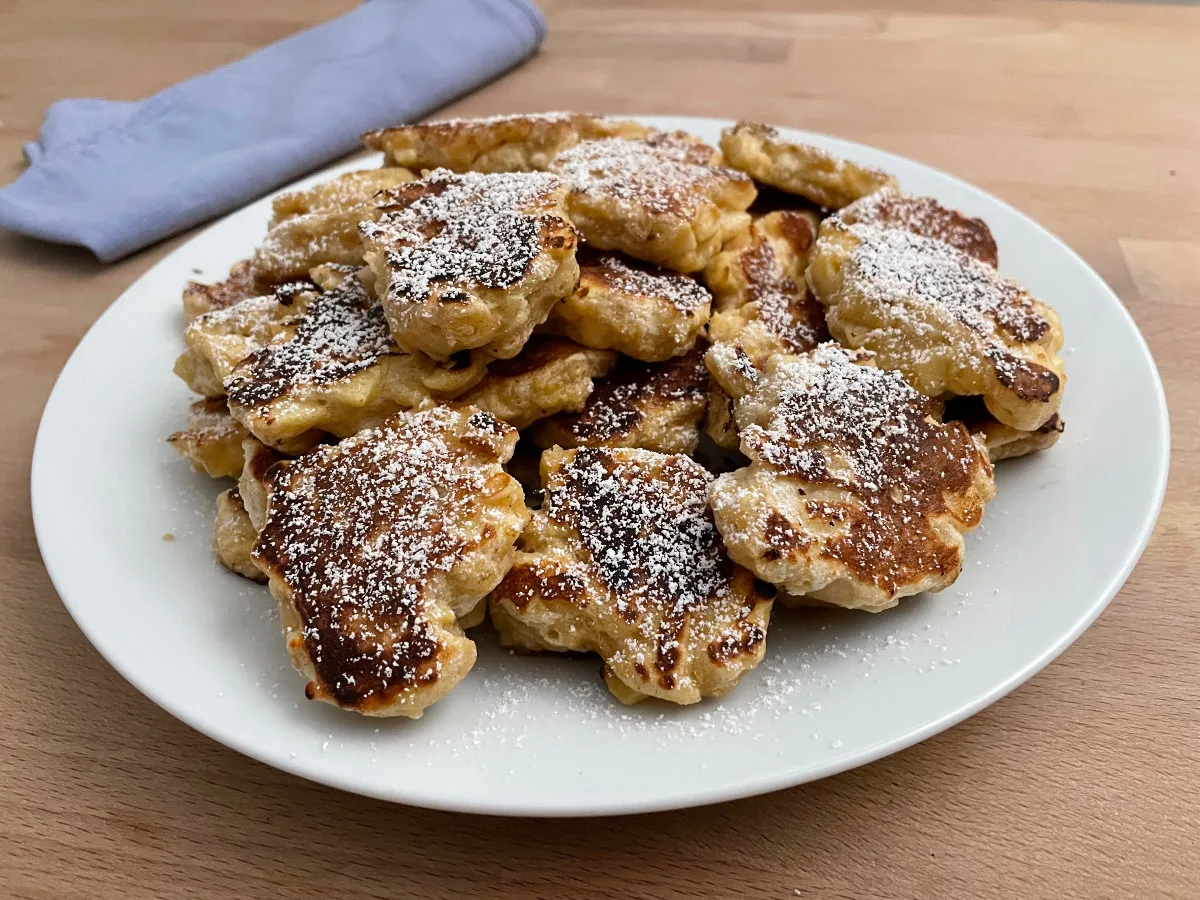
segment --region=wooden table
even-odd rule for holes
[[[1200,9],[1174,5],[951,0],[789,2],[785,0],[625,0],[619,3],[546,0],[551,33],[538,59],[454,106],[456,114],[567,108],[752,117],[842,135],[915,157],[978,183],[1033,215],[1079,250],[1122,296],[1155,351],[1171,405],[1174,451],[1170,487],[1155,537],[1130,581],[1099,621],[1058,661],[1013,695],[952,730],[891,758],[817,784],[704,810],[610,820],[512,821],[425,812],[338,793],[267,768],[202,737],[151,704],[111,670],[76,629],[49,584],[35,545],[27,499],[30,451],[42,404],[71,349],[105,306],[182,237],[105,268],[80,251],[0,236],[0,498],[0,722],[0,894],[24,897],[406,896],[943,897],[1200,897],[1200,601],[1200,389]],[[0,181],[19,173],[19,143],[35,136],[45,105],[62,96],[139,97],[352,7],[355,0],[211,0],[207,3],[0,1]]]

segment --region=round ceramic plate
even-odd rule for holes
[[[918,596],[883,614],[776,612],[764,661],[726,698],[683,708],[652,702],[626,709],[608,696],[596,660],[511,656],[483,629],[477,666],[455,691],[418,720],[374,720],[304,700],[302,679],[286,661],[274,603],[265,589],[219,569],[209,549],[214,497],[224,486],[191,471],[163,440],[183,423],[190,393],[170,369],[182,346],[179,295],[187,279],[217,280],[260,241],[270,212],[269,197],[226,217],[164,259],[121,296],[91,329],[69,360],[48,402],[37,439],[32,472],[32,507],[41,551],[56,588],[81,629],[111,664],[148,697],[196,729],[256,759],[315,781],[389,800],[445,809],[507,814],[576,815],[660,810],[738,798],[820,778],[882,757],[948,728],[1010,691],[1052,660],[1092,622],[1128,576],[1150,535],[1163,494],[1168,464],[1168,416],[1156,369],[1143,339],[1113,292],[1073,251],[1029,218],[978,189],[916,162],[826,136],[796,132],[794,137],[897,174],[905,189],[987,219],[1000,246],[1001,268],[1060,311],[1066,336],[1065,434],[1052,451],[997,467],[997,497],[968,541],[967,566],[956,584],[940,594]],[[647,117],[653,127],[688,130],[715,144],[724,121]],[[299,182],[302,187],[376,161],[359,161]]]

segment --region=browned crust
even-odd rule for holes
[[[943,206],[932,198],[908,195],[895,190],[881,190],[839,211],[836,215],[837,219],[847,225],[862,223],[907,230],[919,235],[941,241],[982,262],[994,267],[998,265],[998,248],[991,230],[983,220]]]
[[[553,418],[553,424],[567,431],[575,442],[582,445],[605,442],[630,434],[642,424],[650,405],[664,405],[683,399],[699,400],[705,398],[708,376],[702,349],[698,348],[684,356],[656,364],[646,364],[624,357],[608,376],[597,382],[583,410],[577,413],[560,415]]]

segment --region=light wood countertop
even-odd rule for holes
[[[1189,6],[1041,0],[789,2],[785,0],[545,0],[551,33],[537,59],[451,107],[463,114],[566,108],[753,118],[840,135],[914,157],[979,184],[1032,215],[1078,250],[1118,292],[1150,343],[1166,386],[1173,428],[1172,473],[1161,520],[1144,558],[1110,608],[1061,658],[1017,692],[948,732],[873,765],[793,790],[705,809],[608,820],[522,821],[443,814],[389,805],[303,782],[225,749],[170,717],[123,681],[85,641],[54,594],[34,543],[28,495],[30,453],[42,405],[71,350],[103,309],[182,237],[106,267],[85,253],[0,234],[0,598],[0,895],[36,898],[269,896],[404,897],[1122,897],[1200,897],[1200,538],[1200,11]],[[353,0],[211,0],[207,2],[0,0],[0,183],[18,175],[21,143],[35,137],[46,105],[65,96],[140,97],[355,6]]]

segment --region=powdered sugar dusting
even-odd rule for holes
[[[252,334],[263,322],[275,322],[279,307],[291,305],[272,294],[243,299],[230,306],[205,313],[197,319],[197,324],[204,329],[225,333]]]
[[[554,161],[552,168],[567,180],[574,191],[590,193],[626,202],[648,211],[661,214],[690,215],[704,203],[714,186],[731,181],[749,181],[748,176],[734,170],[710,165],[714,152],[711,147],[666,135],[658,135],[644,140],[613,138],[583,142],[561,153]]]
[[[580,256],[581,284],[592,278],[611,290],[639,297],[655,298],[667,302],[683,313],[690,313],[700,307],[711,302],[711,295],[706,288],[690,276],[635,262],[615,253],[594,253]]]
[[[499,464],[483,466],[465,458],[461,443],[451,439],[465,413],[447,406],[394,418],[385,426],[363,432],[332,447],[320,447],[289,465],[273,484],[268,517],[254,555],[287,583],[302,621],[305,646],[325,686],[345,705],[437,680],[442,649],[433,623],[439,614],[428,607],[431,579],[451,569],[471,544],[470,522],[479,516],[477,499]]]
[[[932,198],[909,196],[894,190],[879,190],[836,213],[834,219],[847,225],[860,224],[904,230],[917,235],[941,241],[982,262],[995,267],[998,256],[996,244],[989,228],[983,221],[944,207]]]
[[[898,310],[907,303],[930,304],[945,310],[959,322],[986,339],[1000,342],[997,325],[1018,341],[1027,342],[1036,340],[1050,328],[1049,323],[1037,313],[1028,295],[1015,283],[999,275],[994,268],[971,257],[942,241],[905,230],[858,222],[848,229],[860,241],[851,254],[848,278],[869,296]]]
[[[423,180],[381,193],[378,207],[383,211],[378,221],[365,222],[359,227],[369,246],[384,252],[389,271],[386,293],[394,302],[419,303],[429,300],[436,288],[442,301],[465,299],[465,292],[475,287],[506,288],[520,282],[541,250],[537,213],[552,205],[555,193],[564,190],[559,178],[548,173],[458,174],[438,168]]]
[[[838,530],[835,537],[823,539],[822,551],[883,590],[891,591],[926,572],[942,573],[958,570],[960,552],[935,529],[933,519],[956,516],[947,502],[949,496],[965,497],[974,491],[977,480],[988,480],[991,470],[979,447],[959,423],[943,424],[932,417],[931,401],[914,390],[898,373],[857,364],[851,354],[834,344],[824,344],[810,354],[777,364],[747,402],[762,414],[740,431],[744,452],[780,473],[815,485],[839,488],[845,496],[814,495],[805,501],[806,516]],[[807,540],[767,503],[754,527],[781,548]],[[731,501],[732,495],[714,497],[714,504]],[[730,543],[747,537],[725,534]],[[954,508],[970,509],[972,504],[964,501]],[[982,503],[973,514],[977,523]]]
[[[791,761],[808,754],[796,738],[830,747],[840,734],[829,719],[836,710],[830,696],[845,682],[878,682],[884,693],[897,675],[944,673],[951,678],[961,653],[946,630],[929,626],[935,607],[942,609],[941,621],[961,614],[970,602],[959,591],[953,600],[945,593],[934,598],[914,598],[913,604],[888,612],[886,629],[881,618],[812,611],[797,613],[776,608],[776,621],[764,660],[726,697],[683,709],[648,702],[631,708],[615,703],[596,674],[595,661],[518,657],[481,650],[478,716],[465,726],[434,738],[397,733],[396,740],[429,754],[469,760],[485,769],[496,764],[499,749],[524,749],[554,755],[563,730],[574,747],[579,735],[595,735],[602,739],[641,738],[666,754],[710,753],[708,741],[729,735],[745,742],[770,742]]]
[[[291,337],[274,341],[259,349],[239,365],[225,383],[230,402],[245,406],[269,403],[297,386],[329,384],[348,377],[371,366],[387,353],[396,352],[381,306],[369,296],[356,278],[348,277],[336,288],[319,294],[312,299],[298,321]]]
[[[576,530],[598,576],[618,598],[618,608],[633,615],[640,604],[672,608],[682,612],[728,591],[728,575],[719,552],[719,538],[707,508],[706,490],[712,475],[686,457],[665,458],[647,451],[625,451],[619,456],[601,449],[581,448],[547,491],[546,508],[551,518]]]

